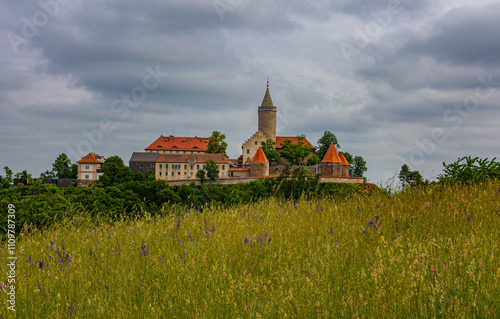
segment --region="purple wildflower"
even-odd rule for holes
[[[31,265],[33,261],[31,256],[29,254],[28,259],[28,261]]]
[[[44,265],[45,264],[43,260],[39,262],[39,268],[42,269],[43,269]]]
[[[357,206],[357,210],[360,211],[361,211],[361,210],[359,206]]]
[[[244,240],[244,242],[248,244],[249,242],[249,241],[248,237],[245,237]]]
[[[214,224],[211,226],[213,226],[212,229],[213,234],[216,230],[216,228]]]
[[[272,238],[268,238],[268,243],[271,242]]]
[[[37,285],[39,290],[41,291],[39,292],[42,292],[42,288],[40,284]]]
[[[298,206],[297,205],[293,206],[296,208],[294,209],[298,209]]]

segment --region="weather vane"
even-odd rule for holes
[[[269,77],[267,77],[267,89],[269,89]]]

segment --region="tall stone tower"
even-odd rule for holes
[[[269,79],[267,82],[267,87],[265,95],[263,100],[261,106],[258,107],[258,130],[266,135],[266,137],[276,142],[276,112],[277,112],[276,108],[273,104],[269,91]]]

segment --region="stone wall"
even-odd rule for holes
[[[253,163],[253,161],[250,165],[250,176],[253,177],[265,177],[269,175],[269,163]]]
[[[342,164],[340,163],[321,163],[321,175],[324,176],[342,176]]]
[[[321,177],[320,180],[321,182],[336,183],[364,183],[364,178],[362,177]]]
[[[269,173],[272,175],[280,175],[283,171],[286,165],[283,163],[272,163],[271,165],[270,163]],[[308,165],[306,166],[301,166],[305,169],[310,171],[313,176],[314,176],[320,173],[321,171],[320,165]],[[290,173],[292,173],[294,168],[295,169],[299,166],[294,165],[290,167]]]

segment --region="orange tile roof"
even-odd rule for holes
[[[261,147],[259,147],[252,161],[252,163],[267,163],[269,162],[264,152]]]
[[[156,150],[167,151],[191,151],[206,152],[207,150],[209,138],[203,137],[184,137],[164,136],[160,136],[157,140],[145,149],[153,151]]]
[[[104,157],[99,155],[95,153],[89,153],[80,160],[76,162],[79,163],[98,164],[102,164],[104,161]]]
[[[335,147],[333,143],[332,143],[326,153],[322,161],[320,162],[325,163],[342,163],[340,158]]]
[[[350,165],[346,159],[343,152],[340,152],[340,158],[342,165],[346,166],[350,166]]]
[[[215,163],[222,164],[232,164],[223,154],[158,154],[156,161],[158,163],[187,163],[189,158],[192,156],[194,156],[196,163],[204,163],[209,160],[213,160]]]
[[[298,139],[295,135],[295,137],[277,136],[276,139],[276,149],[280,149],[282,148],[281,144],[285,139],[289,139],[292,140],[293,145],[298,143]],[[307,146],[311,149],[315,149],[315,147],[311,145],[311,144],[308,140],[304,138],[303,140]]]

